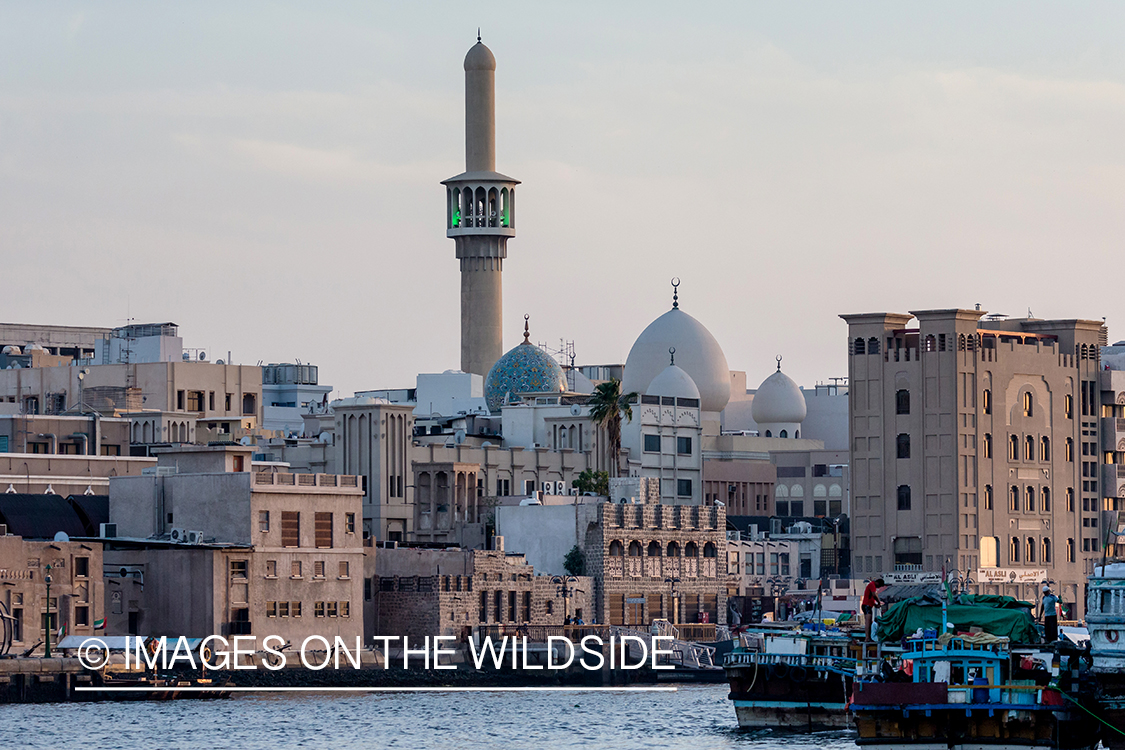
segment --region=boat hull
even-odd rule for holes
[[[782,728],[794,731],[817,731],[847,729],[852,726],[844,703],[803,703],[780,701],[752,700],[742,700],[734,699],[736,717],[740,728]]]

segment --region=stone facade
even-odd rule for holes
[[[726,508],[718,506],[621,505],[606,503],[597,507],[597,522],[588,526],[584,546],[586,573],[594,578],[597,602],[597,622],[618,625],[646,625],[659,618],[685,623],[702,621],[725,622],[728,579],[726,544]]]

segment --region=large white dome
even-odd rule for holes
[[[651,323],[634,342],[626,361],[622,386],[622,392],[648,393],[650,382],[668,366],[670,346],[675,348],[676,365],[688,374],[699,391],[702,411],[719,412],[725,408],[730,398],[730,376],[727,361],[719,344],[706,328],[694,318],[677,307],[666,312]]]
[[[682,368],[672,363],[667,367],[651,381],[646,391],[646,395],[690,399],[700,399],[700,392],[689,375]]]
[[[807,404],[801,391],[795,382],[779,369],[760,384],[753,398],[751,410],[754,421],[760,425],[801,423],[807,415]]]

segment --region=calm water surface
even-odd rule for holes
[[[322,694],[242,694],[228,700],[0,706],[0,744],[4,748],[128,750],[237,748],[241,750],[286,750],[290,748],[393,748],[474,750],[488,748],[561,748],[673,750],[721,750],[725,748],[806,750],[855,748],[854,735],[844,732],[794,736],[767,731],[739,732],[726,685],[681,686],[677,693],[623,694],[598,693]]]

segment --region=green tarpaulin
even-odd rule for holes
[[[974,599],[1010,600],[1010,602],[995,601],[994,606],[965,604],[950,604],[947,609],[947,621],[953,625],[951,632],[967,632],[975,626],[992,635],[1007,637],[1018,643],[1039,643],[1040,638],[1033,619],[1026,609],[1030,604],[1007,597],[987,597],[981,596]],[[878,638],[883,641],[896,641],[921,629],[931,628],[941,632],[942,618],[942,606],[918,598],[912,598],[893,605],[884,616],[878,618]]]

